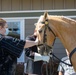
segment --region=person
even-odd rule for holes
[[[16,64],[15,66],[17,58],[19,58],[20,57],[22,52],[24,48],[30,47],[38,44],[38,40],[37,39],[34,41],[26,40],[22,40],[8,36],[7,35],[9,31],[8,32],[8,27],[7,22],[3,19],[0,18],[0,75],[15,75],[15,68]]]
[[[58,68],[58,75],[76,75],[75,70],[74,72],[73,66],[70,66],[65,64],[61,62],[60,61]],[[67,56],[62,58],[63,59],[60,59],[66,63],[71,64],[69,58],[69,53],[67,49],[66,50]]]
[[[29,74],[32,75],[30,74],[37,75],[41,75],[41,68],[43,61],[37,61],[35,62],[33,61],[34,57],[34,53],[38,53],[37,46],[36,45],[28,48],[25,48],[25,59],[26,57],[25,61],[26,67],[25,65],[25,70],[24,71],[25,75],[28,74]],[[27,36],[26,39],[27,40],[35,41],[36,37],[35,35],[29,35],[31,36]],[[30,66],[30,67],[29,68],[29,66]]]
[[[42,75],[42,69],[43,61],[49,62],[50,58],[49,56],[43,56],[40,54],[38,52],[37,46],[36,45],[25,49],[25,57],[26,55],[28,59],[25,59],[26,64],[25,62],[25,68],[24,73],[27,74],[25,73],[29,74],[33,74],[34,75],[34,74],[38,75]],[[34,32],[34,35],[28,36],[27,35],[26,40],[28,40],[35,41],[36,37]],[[30,67],[29,68],[29,66],[30,66]]]

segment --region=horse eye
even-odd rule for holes
[[[39,33],[43,32],[41,31],[43,30],[39,30]]]

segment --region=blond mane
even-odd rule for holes
[[[68,17],[64,16],[52,15],[48,15],[52,18],[56,18],[54,19],[58,18],[56,19],[62,19],[63,21],[63,19],[71,21],[76,22],[76,20],[73,19]]]
[[[69,23],[76,23],[76,20],[72,19],[68,17],[64,16],[52,15],[48,15],[49,17],[48,18],[57,20],[58,22],[58,20],[61,21],[65,21],[66,22],[67,21]],[[44,15],[41,15],[39,18],[38,22],[36,23],[39,23],[45,20],[42,19],[44,19]]]

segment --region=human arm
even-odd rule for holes
[[[26,42],[24,46],[24,48],[26,48],[36,45],[38,45],[38,43],[39,42],[35,41],[26,40]]]
[[[22,54],[24,47],[24,46],[26,42],[25,41],[14,38],[10,37],[2,37],[2,39],[0,41],[0,50],[1,48],[4,52],[5,51],[10,55],[12,55],[16,57],[20,57],[21,53]]]
[[[1,48],[10,54],[11,54],[17,57],[21,57],[20,56],[22,53],[24,48],[30,47],[36,45],[37,45],[37,40],[35,41],[26,41],[20,40],[16,38],[14,38],[7,36],[9,37],[2,37],[1,41],[0,42],[0,48]]]
[[[26,40],[26,44],[25,42],[24,48],[26,48],[36,45],[38,45],[38,39],[37,37],[35,41]]]

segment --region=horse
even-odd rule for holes
[[[52,47],[54,42],[57,36],[59,39],[60,39],[63,45],[68,51],[70,53],[69,57],[72,65],[73,65],[75,72],[76,70],[76,21],[70,18],[63,16],[53,15],[49,15],[46,11],[44,14],[40,16],[39,20],[35,24],[36,28],[35,26],[35,33],[37,36],[38,42],[39,40],[39,45],[42,44],[43,45],[47,45],[48,47]]]

